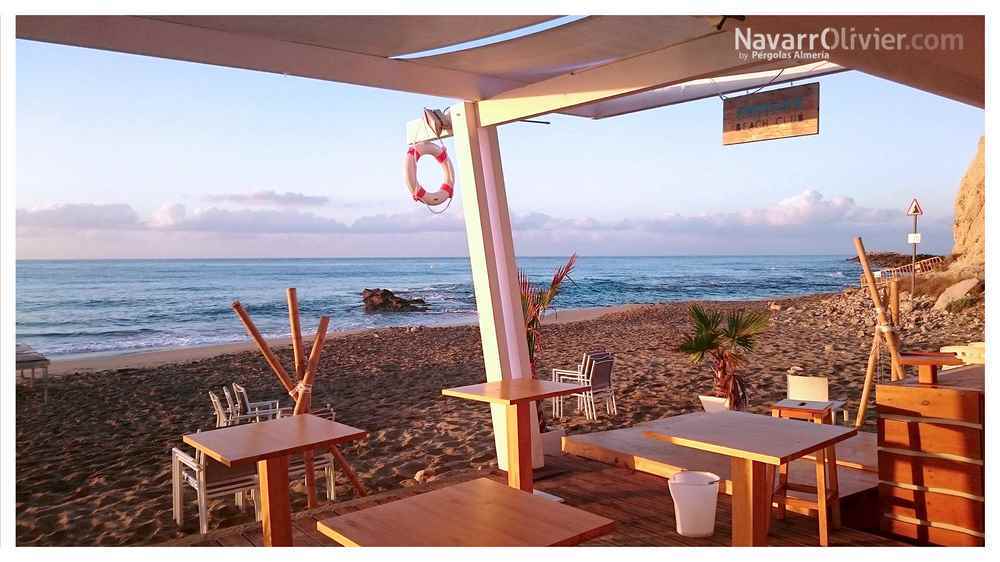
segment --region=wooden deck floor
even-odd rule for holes
[[[676,533],[673,507],[667,488],[667,481],[663,478],[568,455],[559,458],[547,457],[545,471],[537,475],[536,488],[563,497],[567,504],[616,520],[617,526],[615,532],[584,544],[588,546],[729,546],[731,533],[730,497],[719,495],[716,534],[712,537],[703,539],[683,537]],[[294,515],[295,546],[336,546],[333,542],[317,533],[315,525],[318,520],[425,492],[460,481],[482,476],[470,474],[460,477],[343,502],[332,503]],[[165,543],[160,546],[261,546],[262,538],[259,524],[247,524]],[[785,521],[772,523],[770,543],[776,546],[818,546],[816,520],[790,513]],[[900,542],[845,527],[831,534],[831,545],[836,546],[907,546]],[[503,474],[495,473],[491,477],[503,480]]]

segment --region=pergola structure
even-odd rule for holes
[[[16,23],[19,38],[270,72],[458,99],[450,109],[457,156],[487,379],[530,377],[530,373],[497,126],[542,115],[556,113],[599,119],[846,70],[857,70],[981,108],[985,101],[985,18],[981,16],[597,16],[576,19],[533,33],[517,35],[517,30],[551,22],[552,16],[21,16]],[[754,34],[820,34],[829,28],[858,36],[875,33],[912,37],[927,34],[960,37],[960,46],[953,43],[934,49],[892,49],[854,44],[832,45],[821,60],[771,59],[740,56],[739,38]],[[493,420],[501,466],[505,466],[504,412],[495,407]],[[408,143],[435,138],[420,119],[407,125]],[[490,41],[503,34],[513,38]],[[537,446],[536,465],[542,460]]]

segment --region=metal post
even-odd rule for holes
[[[916,273],[915,266],[917,259],[917,244],[913,242],[912,247],[911,283],[911,289],[910,293],[911,305],[913,304],[915,295],[915,279]],[[913,217],[913,233],[918,234],[917,223],[918,215],[914,214]]]

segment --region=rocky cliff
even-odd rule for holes
[[[953,232],[954,242],[952,253],[956,259],[955,265],[959,267],[981,267],[985,260],[985,188],[984,155],[985,136],[979,140],[978,149],[961,182],[955,203]]]

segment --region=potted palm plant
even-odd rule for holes
[[[688,308],[693,330],[684,339],[677,350],[688,355],[692,363],[700,364],[708,360],[712,368],[714,387],[712,396],[700,396],[707,411],[712,411],[712,406],[738,410],[744,409],[748,405],[749,393],[747,382],[738,369],[746,362],[746,356],[753,351],[757,337],[769,327],[769,315],[763,312],[747,311],[742,309],[732,310],[725,314],[716,310],[708,310],[695,303]]]
[[[565,264],[556,270],[547,287],[535,286],[523,271],[519,270],[518,275],[521,300],[526,329],[529,360],[533,378],[538,378],[537,363],[542,347],[541,325],[543,317],[552,304],[559,292],[563,282],[568,279],[575,266],[577,257],[575,253],[570,256]],[[543,413],[541,401],[537,405],[539,425],[539,430],[542,436],[543,447],[547,453],[561,450],[561,444],[562,430],[547,433],[547,425]]]

